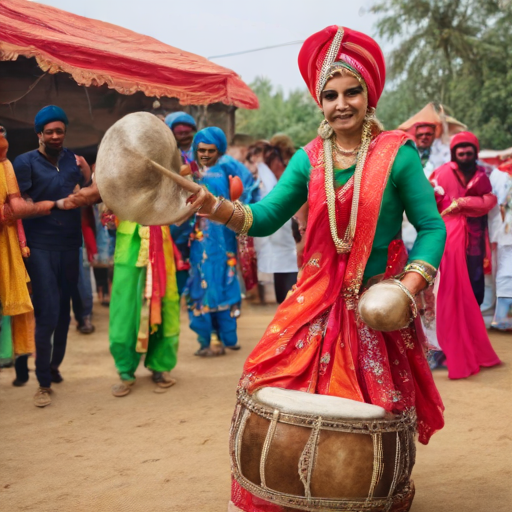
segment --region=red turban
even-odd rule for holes
[[[337,61],[343,61],[356,70],[366,83],[368,91],[368,101],[369,107],[376,107],[383,90],[385,81],[385,61],[379,45],[370,37],[360,32],[343,27],[332,25],[310,36],[304,43],[300,51],[298,61],[301,74],[306,83],[311,94],[320,106],[319,93],[319,84],[323,87],[325,83],[321,84],[322,77],[333,63]]]
[[[478,153],[480,149],[479,146],[479,141],[477,137],[472,133],[468,131],[460,132],[453,137],[450,144],[450,149],[453,151],[456,146],[463,145],[473,145]]]

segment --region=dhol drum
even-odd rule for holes
[[[230,434],[230,451],[233,474],[240,486],[259,498],[283,507],[284,511],[342,511],[409,512],[414,495],[414,487],[410,477],[415,460],[415,445],[416,417],[414,411],[401,415],[390,414],[380,407],[337,397],[273,388],[264,388],[251,395],[240,391]]]
[[[137,112],[126,115],[109,128],[102,139],[98,152],[95,173],[96,182],[103,201],[107,207],[113,211],[120,220],[127,220],[146,225],[166,225],[180,222],[190,215],[190,208],[186,205],[187,197],[201,189],[191,179],[180,176],[181,164],[181,155],[172,132],[159,118],[147,112]]]

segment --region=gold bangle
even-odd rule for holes
[[[410,268],[403,274],[408,273],[416,273],[422,276],[427,283],[427,286],[430,286],[432,284],[430,276],[421,270],[416,268]]]
[[[415,319],[418,315],[418,311],[416,301],[413,295],[412,294],[402,282],[396,279],[394,279],[395,284],[407,295],[410,300],[412,319],[411,317],[411,321]]]
[[[234,209],[232,215],[230,219],[226,224],[226,226],[234,231],[238,234],[240,234],[244,228],[246,224],[246,218],[247,214],[243,206],[239,201],[235,201],[233,204]]]
[[[419,260],[414,260],[405,267],[403,274],[410,272],[415,272],[421,275],[425,280],[429,286],[433,284],[437,273],[437,270],[431,265],[426,262]]]
[[[251,227],[253,223],[253,217],[251,209],[247,206],[242,205],[245,214],[244,223],[244,224],[241,231],[240,230],[240,235],[246,235]]]

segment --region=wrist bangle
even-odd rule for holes
[[[418,311],[415,298],[412,294],[403,283],[396,279],[394,279],[395,284],[409,297],[411,305],[412,320],[416,318],[418,314]]]
[[[228,224],[232,219],[235,212],[235,208],[236,209],[234,204],[233,205],[232,203],[233,209],[230,216],[224,224],[226,227]]]
[[[223,198],[225,197],[219,196],[209,216],[213,216],[217,211],[225,200],[227,199]]]
[[[433,285],[437,272],[437,270],[431,265],[427,263],[420,260],[415,260],[410,263],[406,266],[402,275],[408,272],[414,272],[420,274],[425,280],[429,286]]]
[[[241,231],[240,230],[240,235],[246,235],[251,227],[253,223],[253,217],[252,212],[250,208],[244,205],[242,205],[242,209],[244,210],[245,215],[244,220],[244,224]]]
[[[248,232],[252,225],[253,221],[253,217],[252,212],[249,208],[244,206],[241,202],[237,200],[233,204],[233,211],[231,216],[228,220],[225,225],[240,235],[244,235]]]

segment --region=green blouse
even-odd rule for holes
[[[384,194],[372,249],[365,271],[364,281],[385,271],[389,243],[400,236],[404,210],[419,234],[409,256],[409,261],[422,260],[438,268],[443,253],[446,236],[445,224],[438,212],[433,190],[424,173],[418,153],[412,141],[408,141],[397,153]],[[276,231],[299,210],[302,205],[307,201],[311,164],[305,150],[299,149],[290,161],[284,173],[275,187],[263,200],[250,206],[254,217],[253,224],[248,234],[251,236],[262,237],[268,236]],[[335,170],[336,187],[343,186],[355,172],[355,165],[345,170]]]

